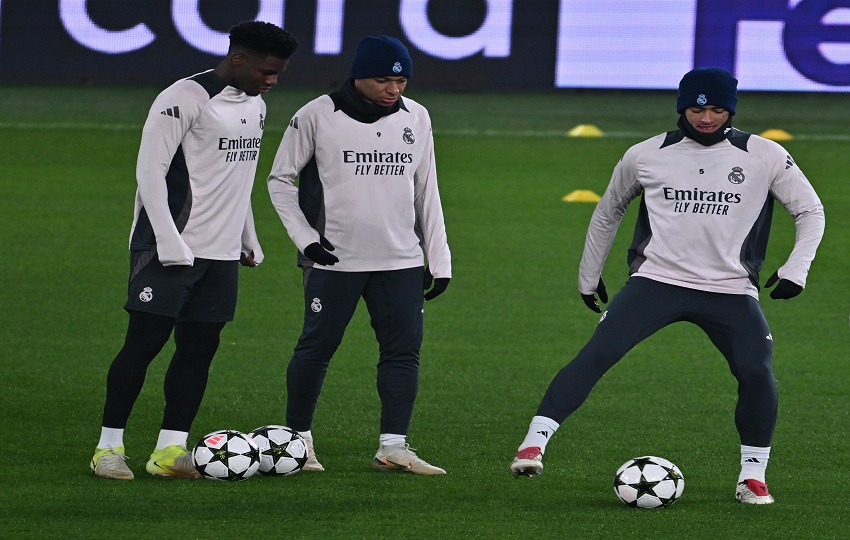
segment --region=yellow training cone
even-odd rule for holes
[[[580,202],[595,203],[600,200],[600,196],[590,190],[576,190],[562,197],[562,201],[567,202]]]
[[[793,136],[789,133],[781,129],[769,129],[760,134],[760,135],[765,138],[776,141],[786,141],[793,140]]]
[[[582,124],[576,126],[567,133],[568,136],[573,137],[603,137],[603,132],[599,128],[594,125],[590,124]]]

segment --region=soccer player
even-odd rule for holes
[[[404,471],[428,475],[446,474],[444,470],[420,459],[406,441],[418,387],[420,349],[423,337],[423,288],[429,289],[424,296],[429,301],[445,291],[451,276],[451,261],[437,181],[431,122],[427,110],[417,102],[401,97],[412,74],[412,60],[406,47],[393,36],[364,37],[359,43],[351,65],[350,77],[338,90],[314,99],[296,112],[284,134],[268,182],[271,199],[299,253],[298,264],[303,270],[305,318],[302,331],[287,370],[287,424],[307,439],[311,457],[303,470],[324,471],[314,452],[311,425],[326,371],[361,297],[365,300],[379,346],[377,389],[381,401],[380,444],[372,466],[381,471]]]
[[[123,434],[133,406],[143,386],[147,368],[174,332],[175,350],[164,381],[165,408],[158,441],[145,469],[154,476],[197,477],[186,444],[188,433],[202,401],[210,367],[224,325],[233,319],[237,297],[238,263],[251,267],[261,264],[263,256],[254,227],[250,199],[267,109],[261,96],[275,85],[299,43],[285,30],[266,22],[245,22],[231,28],[228,54],[215,68],[175,82],[156,97],[143,129],[136,171],[138,185],[130,242],[131,257],[128,299],[129,324],[124,344],[108,371],[101,435],[90,466],[95,475],[127,481],[135,476],[126,464]]]
[[[776,285],[769,295],[774,299],[790,299],[801,293],[824,230],[824,210],[816,192],[786,150],[774,142],[731,127],[737,104],[737,79],[720,68],[697,68],[687,73],[680,82],[677,104],[679,130],[660,134],[630,148],[616,166],[609,185],[591,217],[579,270],[579,291],[585,304],[594,312],[602,312],[596,300],[608,301],[601,273],[626,208],[635,198],[642,196],[633,240],[628,256],[630,278],[602,316],[590,341],[552,380],[510,467],[515,476],[540,474],[546,445],[561,423],[583,403],[598,380],[633,347],[663,327],[682,320],[699,326],[724,356],[739,385],[735,421],[741,444],[741,470],[736,488],[736,499],[746,504],[768,504],[774,502],[764,481],[777,414],[777,391],[772,369],[773,338],[758,300],[759,274],[764,260],[774,201],[778,201],[795,219],[796,243],[786,262],[766,280],[765,287]]]

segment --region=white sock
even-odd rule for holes
[[[301,436],[312,446],[313,442],[313,439],[311,430],[306,430],[308,431],[296,431],[297,434]]]
[[[389,434],[382,433],[380,436],[380,446],[393,446],[402,445],[406,444],[406,436],[399,434]]]
[[[161,429],[159,435],[156,445],[156,449],[159,450],[166,448],[168,446],[177,445],[186,447],[188,436],[188,432]]]
[[[114,448],[124,445],[123,440],[124,429],[102,427],[101,436],[97,448]]]
[[[757,447],[741,445],[741,472],[739,476],[738,483],[748,479],[754,479],[765,483],[765,473],[769,458],[771,447]]]
[[[545,447],[560,425],[550,418],[541,416],[534,416],[531,422],[526,436],[519,448],[519,450],[529,447],[535,446],[541,448],[541,453],[545,453]]]

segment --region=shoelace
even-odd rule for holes
[[[110,466],[120,465],[123,462],[127,461],[129,458],[125,455],[111,450],[110,452],[105,454],[98,459],[103,461],[104,463]]]
[[[411,465],[414,461],[422,462],[426,464],[428,463],[418,457],[416,453],[414,448],[405,443],[397,452],[401,452],[407,455]],[[410,465],[403,465],[389,460],[389,456],[387,456],[388,461],[396,465],[409,468]],[[394,455],[396,452],[393,452]]]

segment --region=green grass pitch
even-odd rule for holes
[[[780,393],[780,413],[767,480],[778,501],[770,507],[742,507],[733,498],[738,469],[738,443],[732,420],[737,388],[722,357],[696,327],[682,324],[669,327],[634,350],[600,382],[583,408],[564,424],[547,450],[545,474],[535,480],[512,479],[507,467],[551,378],[586,341],[599,317],[585,308],[576,290],[576,273],[592,204],[561,202],[561,197],[577,188],[603,192],[614,165],[628,146],[675,125],[675,93],[583,92],[492,94],[417,92],[414,80],[406,93],[430,108],[434,122],[439,176],[455,273],[448,292],[427,305],[420,392],[409,439],[422,457],[445,468],[449,475],[437,478],[379,474],[368,466],[377,444],[379,406],[374,383],[377,348],[362,305],[330,367],[313,428],[325,472],[228,484],[152,478],[143,469],[156,438],[162,407],[162,381],[171,346],[153,363],[127,429],[126,444],[136,481],[122,482],[93,478],[87,466],[98,437],[106,371],[123,338],[127,317],[123,310],[128,263],[127,243],[135,186],[134,171],[141,124],[158,89],[0,87],[0,228],[4,255],[0,261],[0,412],[3,416],[0,531],[5,538],[195,538],[206,537],[367,538],[841,538],[850,530],[845,488],[850,365],[847,361],[850,267],[846,96],[741,93],[735,125],[753,133],[780,127],[796,137],[784,144],[815,186],[826,206],[827,230],[803,295],[786,303],[762,299],[776,343],[774,366]],[[254,210],[266,261],[257,269],[242,269],[237,319],[226,328],[191,440],[215,429],[248,429],[284,421],[284,371],[301,326],[300,271],[294,266],[294,250],[268,198],[265,182],[277,144],[293,111],[320,92],[283,88],[268,95],[269,115],[254,194]],[[682,499],[667,510],[633,510],[617,502],[612,487],[613,472],[627,459],[644,453],[664,456],[682,468],[687,484]],[[793,222],[778,208],[763,279],[785,260],[793,241]],[[627,214],[604,274],[612,294],[626,279],[625,254],[634,218]],[[594,124],[607,135],[601,138],[570,138],[564,134],[577,124]]]

